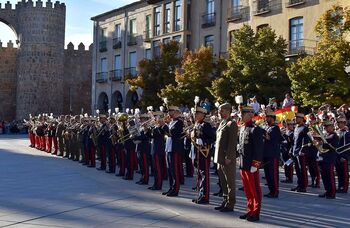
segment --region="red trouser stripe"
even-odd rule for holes
[[[157,174],[156,186],[157,188],[161,188],[162,184],[162,173],[161,173],[162,171],[160,167],[159,159],[159,155],[157,154],[154,155],[155,162],[156,176]]]
[[[331,191],[331,196],[335,196],[336,191],[335,187],[335,183],[334,168],[334,164],[330,164],[330,174],[329,178],[330,176]]]
[[[303,176],[304,182],[304,186],[302,187],[306,188],[308,185],[308,178],[306,166],[306,157],[304,156],[300,156],[300,160],[302,168],[301,167],[301,171]]]
[[[148,164],[147,157],[146,153],[143,153],[143,170],[144,168],[143,173],[143,181],[147,183],[148,183],[149,179],[149,169]]]
[[[175,180],[175,192],[179,192],[180,185],[179,180],[180,182],[179,177],[179,172],[178,167],[179,169],[179,163],[178,154],[174,152],[172,152],[173,154],[173,160],[175,161],[173,161]]]
[[[279,192],[279,183],[278,185],[279,180],[278,169],[277,159],[275,159],[273,160],[274,170],[274,194],[278,194]]]
[[[209,198],[210,182],[209,179],[209,165],[210,161],[209,159],[205,159],[205,187],[206,185],[205,194],[204,196],[206,201],[207,200],[208,202]]]
[[[247,211],[248,215],[253,216],[259,216],[261,207],[262,195],[261,196],[260,182],[259,171],[252,173],[249,171],[245,170],[241,170],[241,175],[245,193],[247,198]]]

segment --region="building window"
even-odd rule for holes
[[[239,14],[240,8],[240,0],[231,0],[232,13],[234,13],[231,15]]]
[[[156,9],[155,7],[154,14],[154,34],[155,36],[159,36],[161,33],[160,27],[161,17],[161,9],[162,8],[158,7]]]
[[[160,49],[160,41],[153,41],[152,47],[153,45],[153,51],[154,57],[159,57],[160,55],[161,50]]]
[[[163,44],[168,44],[170,42],[170,38],[164,38],[163,40]]]
[[[298,51],[304,48],[304,36],[303,21],[303,17],[297,17],[295,18],[290,19],[290,32],[289,51]]]
[[[145,59],[150,59],[148,60],[152,59],[152,53],[151,49],[145,49]]]
[[[179,31],[183,28],[181,28],[181,23],[182,11],[181,2],[180,0],[176,0],[175,2],[174,15],[174,31]]]
[[[151,38],[151,15],[147,15],[146,17],[146,21],[145,36],[146,40]]]
[[[164,33],[170,33],[170,26],[171,16],[170,12],[171,8],[171,4],[170,3],[166,3],[168,4],[165,4],[164,17]]]
[[[202,17],[203,22],[202,23],[202,28],[206,28],[208,27],[215,26],[216,21],[215,20],[215,4],[214,0],[206,0],[206,11]]]
[[[258,26],[257,27],[257,31],[261,30],[261,29],[269,27],[269,24],[263,24]]]
[[[180,39],[182,39],[181,35],[177,35],[179,36],[174,36],[173,39],[174,40],[178,43],[179,50],[178,50],[177,55],[178,59],[181,55],[181,48],[182,50],[181,45],[182,40]]]
[[[209,35],[205,37],[204,46],[210,48],[211,48],[212,52],[214,49],[214,37],[213,35]]]
[[[108,78],[107,58],[102,58],[101,60],[100,71],[101,72],[97,73],[96,77],[96,81],[99,82],[105,82],[109,79]]]
[[[115,27],[115,32],[114,37],[117,38],[121,38],[121,24],[116,24]]]
[[[127,70],[127,74],[133,77],[137,76],[136,68],[137,64],[137,57],[136,52],[130,52],[129,55],[129,69]]]
[[[121,81],[122,79],[122,73],[121,56],[119,55],[115,55],[114,62],[114,69],[111,76],[113,81]]]
[[[107,30],[105,29],[101,29],[100,39],[99,46],[99,50],[100,52],[104,52],[107,51]]]
[[[136,35],[137,34],[136,25],[136,19],[132,19],[131,21],[130,19],[130,29],[129,27],[130,31],[131,36],[132,35]]]
[[[213,14],[215,11],[215,4],[214,0],[207,0],[207,14]]]
[[[114,69],[118,70],[122,69],[121,64],[121,56],[119,55],[115,55],[114,68]]]
[[[102,58],[101,61],[101,72],[104,72],[102,73],[107,72],[108,67],[107,69],[108,65],[107,64],[107,58]]]
[[[107,38],[107,29],[101,29],[101,38],[100,36],[101,40],[101,41],[105,41]]]

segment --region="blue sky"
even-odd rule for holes
[[[87,48],[93,41],[93,24],[90,18],[99,14],[122,6],[134,2],[138,0],[62,0],[59,2],[64,2],[66,5],[66,37],[65,41],[67,45],[70,41],[77,47],[80,42],[83,42]],[[4,24],[0,22],[0,39],[3,43],[3,46],[6,46],[6,43],[10,40],[16,40],[15,35],[9,27]],[[0,0],[3,9],[7,0]],[[10,0],[14,7],[18,0]],[[33,0],[34,3],[37,0]],[[51,1],[55,3],[55,0]],[[41,1],[46,2],[46,0]]]

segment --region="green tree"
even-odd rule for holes
[[[209,99],[213,98],[209,91],[214,75],[217,68],[222,61],[214,61],[214,60],[211,48],[203,47],[194,52],[190,51],[186,51],[183,57],[181,69],[177,69],[175,79],[176,83],[167,85],[161,92],[158,96],[163,98],[165,97],[172,103],[178,105],[182,104],[193,105],[195,96],[198,96],[202,99],[208,98]]]
[[[325,103],[336,105],[350,102],[350,76],[346,69],[350,63],[350,44],[346,37],[349,35],[350,27],[350,10],[339,6],[333,6],[330,10],[326,11],[320,18],[315,26],[315,30],[320,40],[317,45],[315,55],[300,58],[287,69],[288,75],[291,81],[293,94],[294,98],[304,106],[319,106]]]
[[[178,57],[179,46],[176,41],[171,41],[167,44],[161,44],[160,46],[161,52],[160,56],[152,59],[145,59],[141,60],[138,64],[138,68],[139,72],[137,77],[132,79],[130,77],[126,82],[131,86],[131,90],[135,91],[136,89],[140,88],[143,90],[139,105],[144,108],[148,106],[159,106],[162,104],[162,100],[156,95],[161,92],[159,91],[167,85],[175,83],[175,75],[176,67],[180,66],[181,60],[179,56]]]
[[[260,101],[267,102],[269,97],[274,97],[282,99],[283,94],[290,89],[290,82],[286,73],[286,63],[285,58],[287,43],[282,37],[277,37],[274,31],[269,27],[260,29],[256,34],[250,26],[245,25],[241,28],[233,33],[233,41],[229,51],[229,57],[227,61],[227,68],[222,77],[217,78],[212,84],[211,91],[212,95],[219,101],[226,101],[234,103],[234,97],[238,95],[242,95],[246,98],[251,96],[256,95]]]

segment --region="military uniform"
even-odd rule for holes
[[[348,159],[349,159],[348,153],[344,152],[337,155],[336,164],[336,168],[338,179],[338,187],[337,192],[340,193],[346,193],[348,192],[349,180]],[[337,131],[337,133],[339,138],[339,142],[337,146],[338,149],[344,148],[344,149],[340,151],[340,152],[347,148],[346,145],[349,146],[350,142],[350,132],[344,129]]]
[[[102,170],[106,170],[107,152],[107,146],[109,138],[109,129],[107,125],[107,123],[102,123],[102,124],[98,130],[97,131],[97,140],[99,149],[101,153],[100,156],[101,164],[99,168],[97,169]]]
[[[284,164],[284,171],[285,177],[286,179],[280,182],[289,183],[293,183],[293,174],[294,170],[293,167],[293,163],[287,164],[286,163],[291,157],[293,145],[294,137],[294,132],[290,130],[287,130],[286,132],[282,134],[283,142],[282,140],[281,147],[281,156],[283,160]]]

